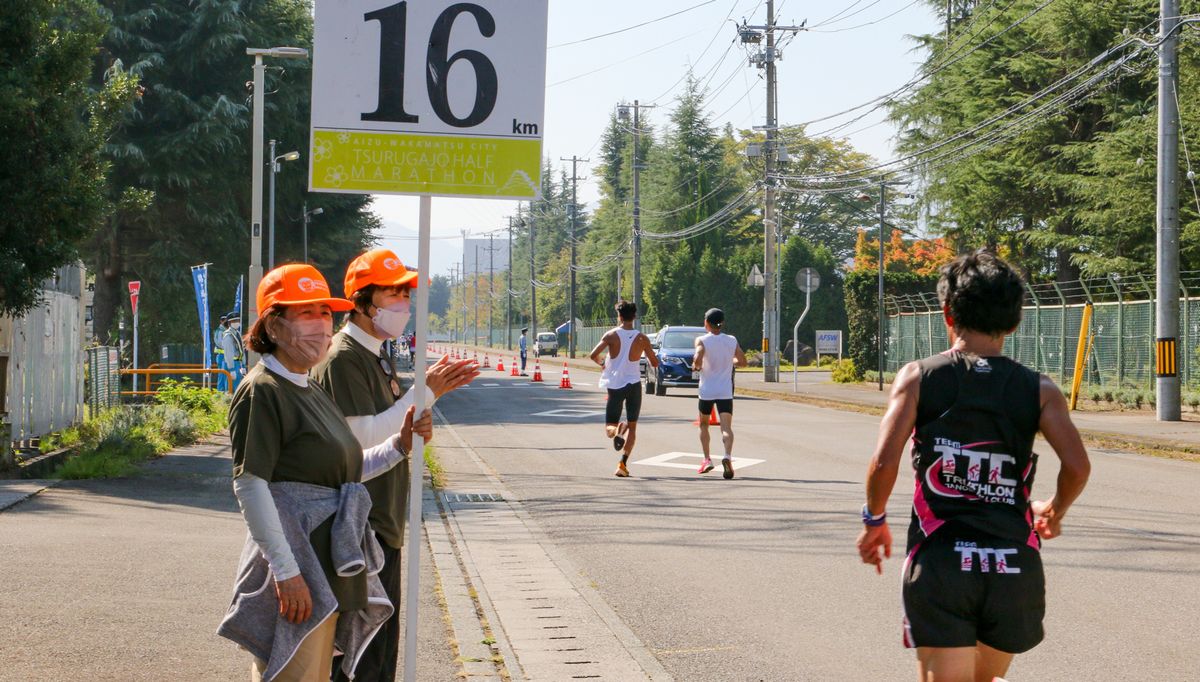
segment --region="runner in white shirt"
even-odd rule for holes
[[[693,370],[699,373],[699,417],[700,440],[705,457],[698,472],[703,475],[713,469],[710,453],[709,418],[715,405],[719,418],[724,451],[722,462],[724,479],[732,479],[734,475],[732,463],[732,450],[734,438],[732,427],[733,397],[733,378],[734,368],[747,366],[746,358],[735,337],[721,332],[726,317],[721,309],[713,308],[705,313],[705,328],[709,333],[696,339]]]
[[[615,451],[623,453],[614,475],[618,477],[629,477],[627,462],[636,441],[636,434],[641,405],[640,358],[644,353],[653,369],[659,367],[659,361],[646,335],[634,328],[636,304],[622,300],[616,306],[620,325],[608,331],[590,354],[592,361],[604,368],[599,383],[601,389],[607,389],[608,397],[606,407],[606,437],[612,439]],[[620,420],[623,407],[627,421]]]

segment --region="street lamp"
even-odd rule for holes
[[[308,250],[308,226],[310,217],[323,214],[323,208],[318,207],[311,210],[307,210],[307,204],[303,203],[303,254],[305,263],[309,263]]]
[[[268,269],[273,269],[275,264],[275,193],[276,175],[281,169],[281,161],[293,161],[298,160],[300,156],[298,151],[292,151],[281,155],[275,156],[276,140],[269,141],[272,161],[271,166],[270,189],[269,204],[270,208],[269,223]]]
[[[265,69],[262,57],[297,59],[308,59],[308,50],[297,47],[274,47],[270,48],[247,48],[246,54],[254,58],[252,89],[253,100],[252,147],[251,255],[249,273],[249,285],[247,325],[253,325],[258,316],[256,298],[253,294],[262,278],[262,190],[264,94]],[[256,355],[251,355],[251,360],[256,359]]]

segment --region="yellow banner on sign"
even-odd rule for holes
[[[540,187],[541,141],[509,138],[422,135],[403,133],[348,131],[313,129],[310,187],[316,191],[450,195],[492,198],[537,198]]]

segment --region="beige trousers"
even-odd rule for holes
[[[275,682],[327,682],[330,678],[334,646],[334,641],[339,614],[335,612],[320,626],[314,630],[304,639],[291,660],[275,679]],[[251,668],[251,682],[262,682],[267,662],[254,656]]]

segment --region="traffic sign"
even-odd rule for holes
[[[821,282],[820,274],[814,268],[806,267],[797,272],[795,280],[798,287],[803,293],[811,293],[817,290]]]
[[[138,304],[140,292],[140,281],[131,281],[128,283],[128,287],[131,303],[132,313],[136,316],[138,312]]]
[[[349,193],[383,193],[530,199],[540,196],[548,0],[476,0],[472,2],[368,0],[316,0],[309,187],[314,191]]]

